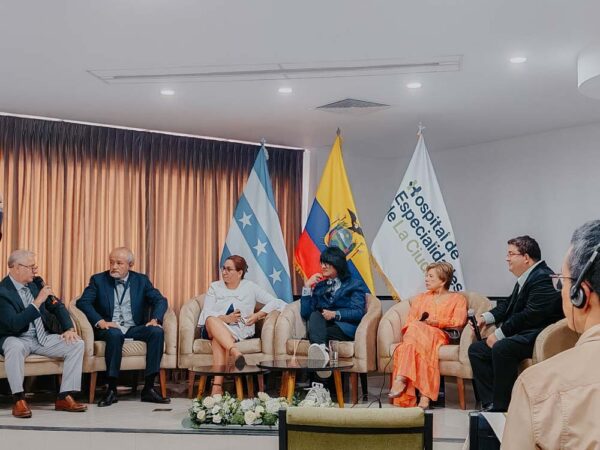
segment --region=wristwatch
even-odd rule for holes
[[[340,311],[335,311],[335,320],[337,321],[341,321],[341,315]]]

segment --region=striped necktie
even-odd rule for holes
[[[48,338],[48,334],[45,329],[41,317],[39,317],[34,320],[34,325],[36,332],[37,338],[40,345],[45,346],[47,342]],[[21,291],[26,299],[27,301],[27,306],[33,303],[34,299],[32,294],[28,287],[22,287]]]

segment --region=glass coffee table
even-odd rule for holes
[[[322,371],[332,371],[336,389],[338,404],[340,408],[344,408],[344,403],[342,386],[341,371],[349,369],[353,367],[353,363],[345,361],[326,362],[322,360],[313,360],[303,357],[291,358],[274,360],[262,361],[256,366],[263,369],[274,372],[282,372],[282,381],[280,395],[291,401],[295,390],[296,377],[298,373],[308,373]]]
[[[251,365],[246,365],[243,369],[239,370],[232,364],[226,365],[218,365],[196,366],[192,367],[192,370],[200,375],[198,383],[198,390],[197,399],[201,398],[206,387],[207,376],[215,376],[234,377],[236,392],[236,397],[241,401],[244,397],[242,377],[246,376],[249,398],[255,397],[254,389],[253,374],[258,376],[259,391],[264,391],[264,377],[265,369]]]

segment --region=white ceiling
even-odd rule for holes
[[[600,42],[600,2],[596,0],[494,0],[334,1],[238,0],[234,1],[160,0],[105,0],[97,2],[76,0],[0,1],[0,111],[253,141],[266,138],[269,143],[328,150],[339,125],[343,132],[346,153],[390,157],[412,152],[415,142],[414,134],[419,120],[426,124],[429,150],[439,150],[600,121],[600,100],[588,99],[577,91],[576,61],[578,53],[592,43]],[[283,81],[204,82],[169,84],[106,84],[86,72],[92,69],[168,68],[177,66],[323,62],[371,59],[436,57],[462,54],[464,63],[460,72]],[[315,107],[349,97],[389,104],[391,108],[366,115],[345,115],[316,111]],[[525,54],[530,60],[524,65],[510,65],[509,56]],[[406,82],[420,80],[424,88],[412,91],[405,88]],[[162,97],[158,91],[165,86],[177,90],[174,97]],[[294,93],[285,97],[276,92],[282,85],[293,87]]]

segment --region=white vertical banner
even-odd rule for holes
[[[387,212],[373,243],[371,251],[374,262],[395,297],[405,299],[425,290],[424,279],[424,272],[427,265],[433,262],[446,261],[452,264],[455,270],[450,289],[461,292],[465,287],[460,260],[459,250],[433,166],[420,128],[417,144],[409,165],[398,190]]]

